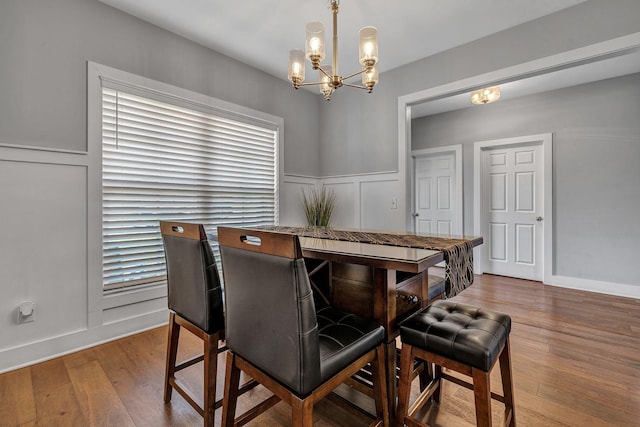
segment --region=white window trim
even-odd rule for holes
[[[193,108],[198,106],[229,113],[236,116],[245,116],[264,121],[276,129],[278,145],[276,155],[277,180],[276,197],[276,222],[278,217],[279,192],[283,185],[284,120],[279,117],[181,88],[89,61],[87,65],[87,113],[88,197],[87,240],[88,272],[88,328],[97,327],[103,325],[103,310],[136,303],[166,296],[166,282],[139,289],[126,290],[115,295],[105,295],[103,289],[102,268],[102,80],[124,87],[129,87],[138,92],[148,93],[168,99],[180,105]]]

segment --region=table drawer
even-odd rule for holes
[[[423,281],[422,274],[418,274],[408,278],[397,285],[396,300],[396,315],[400,320],[414,312],[423,306],[423,294],[422,285]]]

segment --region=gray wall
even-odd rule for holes
[[[319,172],[319,144],[320,126],[318,121],[309,119],[320,115],[321,98],[306,91],[294,91],[288,83],[105,5],[96,0],[3,0],[0,4],[0,122],[0,143],[51,147],[73,150],[86,150],[86,60],[92,61],[279,116],[284,118],[285,172],[316,176]]]
[[[319,115],[322,98],[305,91],[294,91],[288,83],[105,5],[97,0],[0,0],[0,145],[38,146],[61,150],[83,151],[87,150],[87,60],[272,114],[284,118],[284,170],[289,174],[318,175],[320,122],[313,119]],[[166,321],[166,291],[162,286],[150,287],[137,292],[103,295],[100,277],[99,254],[99,220],[92,183],[96,175],[92,156],[46,150],[22,150],[0,146],[0,222],[5,228],[0,241],[0,372],[162,324]],[[16,325],[17,307],[23,300],[36,303],[35,322]],[[287,189],[283,187],[283,198],[287,197]]]
[[[345,89],[338,91],[329,103],[324,103],[321,113],[326,124],[322,130],[321,143],[320,174],[324,176],[396,170],[398,166],[397,131],[397,100],[400,96],[540,58],[640,31],[640,0],[592,0],[578,5],[407,65],[381,74],[380,83],[371,94]],[[380,34],[380,57],[384,62],[384,34]]]
[[[640,248],[640,127],[640,73],[626,76],[472,108],[412,120],[412,150],[456,144],[463,144],[464,214],[465,231],[473,230],[473,142],[553,132],[553,150],[554,258],[555,274],[565,276],[626,284],[639,284],[637,259]]]

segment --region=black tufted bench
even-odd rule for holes
[[[508,315],[447,300],[437,301],[406,319],[400,326],[402,344],[396,426],[411,425],[425,426],[411,417],[431,398],[439,403],[442,386],[442,380],[446,379],[473,390],[475,398],[476,418],[478,426],[491,427],[491,397],[505,404],[504,424],[512,427],[516,426],[513,399],[513,391],[509,343],[509,335],[511,327],[511,319]],[[432,380],[409,409],[409,403],[413,366],[415,358],[421,359],[433,364]],[[503,389],[503,395],[492,393],[490,387],[490,371],[499,359]],[[442,367],[467,375],[473,379],[472,384],[443,372]]]

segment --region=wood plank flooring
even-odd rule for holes
[[[477,276],[474,284],[455,298],[459,302],[469,303],[509,314],[513,320],[511,339],[517,422],[519,426],[640,426],[640,300],[584,292],[548,286],[535,282],[489,275]],[[202,424],[202,418],[175,392],[171,404],[164,405],[162,395],[167,329],[163,327],[35,365],[0,375],[0,426],[194,426]],[[472,391],[445,382],[442,404],[424,408],[422,418],[433,425],[462,427],[475,425]],[[365,423],[328,401],[323,401],[316,407],[315,420],[317,426],[357,426]],[[291,422],[289,406],[280,403],[249,424],[255,426],[289,426]],[[200,342],[185,331],[178,358],[195,355],[200,348]],[[201,363],[186,370],[182,379],[199,391],[202,383]],[[238,413],[270,394],[259,387],[241,398]],[[501,421],[503,405],[493,402],[494,426]],[[499,369],[492,376],[492,389],[500,392]],[[222,393],[223,374],[220,369],[218,395]],[[215,415],[219,423],[221,410]]]

